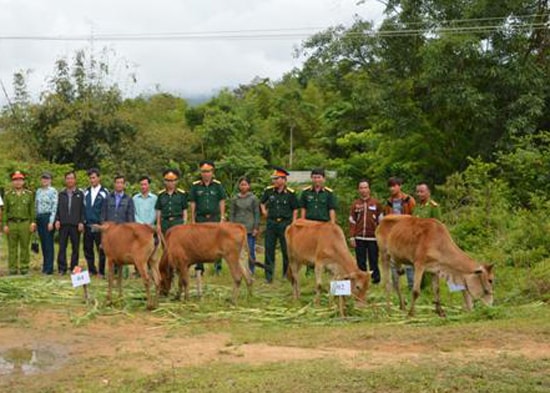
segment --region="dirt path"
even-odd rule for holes
[[[32,325],[25,327],[0,327],[0,375],[12,374],[16,371],[23,374],[44,373],[55,373],[63,369],[63,364],[84,365],[107,359],[113,364],[123,364],[125,368],[150,373],[175,367],[198,366],[217,361],[256,364],[272,362],[314,359],[338,359],[350,367],[371,369],[399,362],[415,362],[424,358],[445,360],[451,358],[455,361],[497,357],[503,355],[519,355],[534,359],[549,357],[550,345],[527,339],[524,334],[506,337],[506,344],[486,338],[449,349],[405,339],[394,340],[388,339],[371,342],[359,340],[353,348],[337,347],[324,347],[310,348],[287,346],[276,346],[259,343],[237,345],[232,342],[229,333],[208,333],[189,336],[174,329],[168,329],[149,319],[124,320],[113,323],[112,319],[98,319],[83,327],[74,327],[67,321],[67,317],[59,312],[46,312],[25,317],[32,319]],[[44,358],[44,367],[40,368],[40,358]]]

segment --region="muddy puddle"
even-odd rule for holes
[[[65,363],[67,357],[65,348],[49,346],[25,346],[4,348],[0,347],[0,376],[13,375],[32,375],[52,371],[59,368]]]

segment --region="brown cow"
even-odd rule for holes
[[[234,281],[233,301],[236,302],[239,292],[239,288],[244,275],[250,293],[252,282],[250,272],[240,262],[240,258],[243,251],[248,250],[246,228],[240,224],[224,222],[225,223],[208,223],[177,225],[167,231],[165,239],[165,250],[161,260],[162,292],[166,296],[170,291],[173,269],[179,272],[179,286],[176,298],[180,300],[182,291],[185,290],[185,300],[189,299],[189,267],[197,263],[204,263],[213,262],[222,258],[226,261]],[[199,296],[201,291],[199,282]]]
[[[328,222],[321,222],[302,219],[298,219],[286,228],[285,235],[288,249],[289,265],[288,275],[293,287],[294,298],[298,299],[300,295],[299,284],[299,271],[302,266],[314,262],[316,282],[316,297],[315,302],[318,304],[322,287],[322,274],[325,267],[332,271],[337,279],[351,279],[353,292],[359,301],[364,302],[365,294],[370,285],[370,272],[363,272],[357,266],[355,260],[349,252],[343,231],[338,225]]]
[[[391,291],[390,276],[390,262],[392,258],[398,268],[403,264],[409,264],[414,266],[415,270],[412,300],[409,315],[413,317],[415,302],[420,293],[420,288],[423,272],[427,271],[435,274],[432,282],[435,298],[436,312],[441,316],[445,316],[440,304],[439,285],[439,276],[446,277],[456,284],[462,284],[466,289],[464,293],[467,308],[471,309],[472,304],[471,297],[480,298],[486,304],[492,304],[493,298],[492,282],[494,278],[493,265],[482,265],[476,262],[462,251],[453,241],[447,228],[439,221],[429,218],[421,218],[405,215],[391,215],[385,217],[378,226],[376,234],[382,261],[382,267],[388,298]],[[398,293],[401,310],[405,309],[404,300],[399,288],[399,280],[395,280],[394,287]]]
[[[140,275],[143,280],[147,295],[147,308],[150,309],[154,308],[155,303],[152,299],[150,293],[150,280],[148,270],[150,267],[153,280],[157,289],[157,296],[160,283],[159,262],[155,255],[157,248],[154,241],[155,230],[148,225],[136,223],[123,223],[117,224],[113,222],[107,222],[93,227],[102,231],[102,247],[105,253],[108,263],[108,288],[107,301],[111,303],[111,294],[114,275],[114,266],[118,265],[118,283],[120,296],[122,296],[122,267],[126,264],[134,264]]]

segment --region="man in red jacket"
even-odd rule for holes
[[[372,273],[372,281],[375,285],[380,282],[380,273],[378,265],[378,248],[375,235],[375,231],[378,224],[379,217],[382,212],[382,206],[377,200],[371,197],[369,182],[365,179],[358,181],[358,188],[359,198],[352,203],[349,217],[350,227],[350,245],[355,248],[357,264],[361,270],[367,271],[367,255],[368,259],[369,268]]]

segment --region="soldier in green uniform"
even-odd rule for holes
[[[34,194],[30,191],[24,188],[25,175],[21,171],[17,171],[11,174],[12,184],[13,188],[5,194],[3,221],[3,229],[8,239],[8,266],[9,274],[26,274],[29,269],[30,256],[29,252],[30,234],[36,230],[34,202]]]
[[[275,263],[275,251],[277,240],[280,242],[283,259],[283,267],[282,272],[284,277],[288,268],[288,259],[286,241],[284,236],[286,227],[292,223],[297,217],[298,202],[294,190],[286,186],[287,176],[290,174],[282,168],[276,168],[271,177],[273,184],[266,188],[260,202],[260,206],[263,216],[267,217],[267,222],[265,234],[265,274],[267,283],[271,283],[273,279]]]
[[[336,215],[337,201],[332,189],[325,186],[325,170],[321,168],[314,168],[311,173],[312,185],[305,187],[300,196],[299,202],[301,209],[301,217],[310,220],[336,223]],[[313,266],[308,265],[306,269],[306,275],[311,275],[314,271]]]
[[[441,213],[440,208],[438,203],[431,199],[431,192],[429,186],[424,182],[419,182],[416,187],[416,192],[419,202],[416,206],[413,212],[414,216],[425,218],[433,218],[441,220]]]
[[[311,173],[312,185],[305,187],[300,196],[301,217],[310,220],[336,223],[336,215],[337,201],[332,189],[325,186],[325,171],[321,168],[314,168]]]
[[[155,204],[157,228],[157,232],[161,232],[164,234],[170,228],[176,225],[183,224],[187,221],[187,212],[188,198],[187,194],[183,189],[177,188],[177,182],[179,178],[179,171],[172,169],[168,169],[163,172],[163,176],[165,187],[166,188],[159,193]]]
[[[214,178],[215,165],[212,161],[204,160],[199,163],[201,179],[193,182],[190,192],[189,201],[190,199],[190,221],[193,223],[220,222],[225,220],[225,201],[227,197],[225,190],[221,183]],[[221,261],[216,261],[214,266],[217,275],[221,270]],[[200,272],[204,272],[204,267],[202,263],[196,265],[195,269]]]

